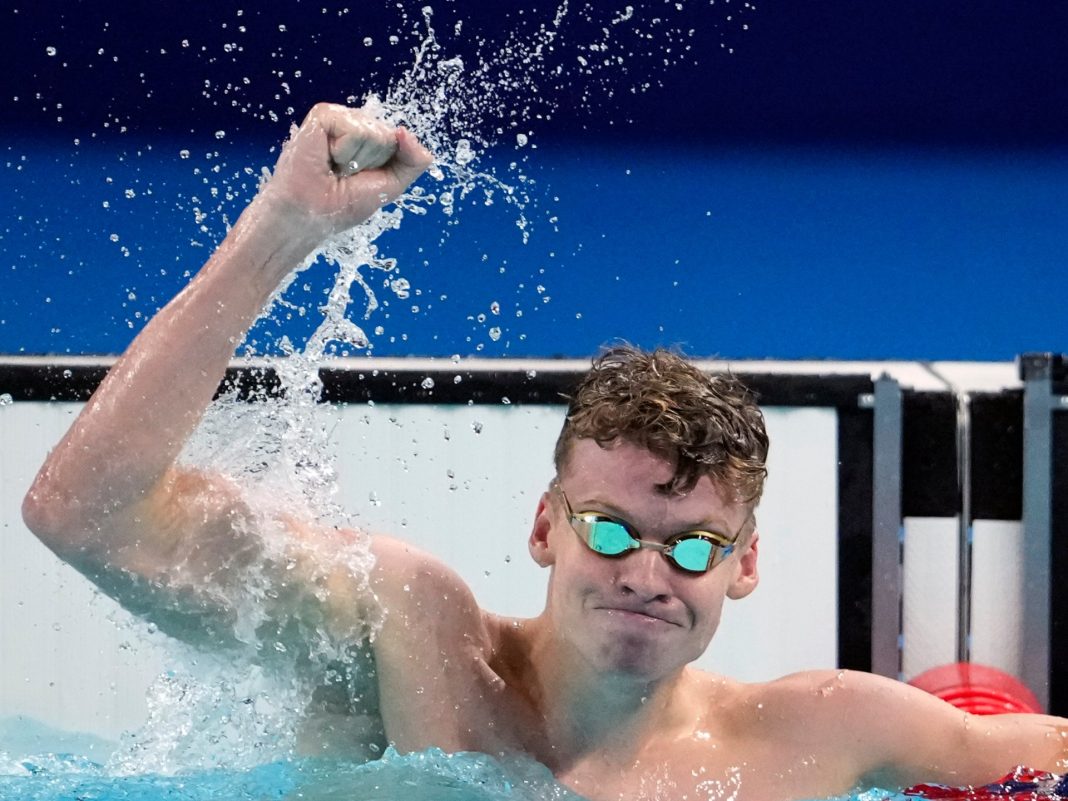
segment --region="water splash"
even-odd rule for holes
[[[529,216],[532,183],[525,166],[536,146],[534,128],[552,119],[558,104],[573,96],[593,109],[613,100],[618,87],[605,77],[624,75],[637,46],[646,54],[663,51],[665,64],[685,56],[664,44],[688,36],[651,7],[638,12],[630,5],[611,13],[563,0],[547,20],[520,19],[503,44],[475,36],[477,55],[456,56],[439,36],[431,7],[422,7],[411,64],[381,94],[367,94],[364,107],[389,123],[408,127],[436,156],[429,175],[360,226],[335,237],[297,268],[275,292],[263,316],[281,323],[290,315],[308,316],[310,309],[290,296],[304,272],[325,261],[334,276],[314,330],[302,344],[282,337],[275,352],[259,355],[254,337],[245,344],[246,367],[264,380],[250,391],[257,403],[246,402],[247,387],[234,387],[213,404],[180,458],[182,462],[231,479],[250,511],[235,523],[236,540],[253,542],[250,559],[226,567],[230,575],[207,590],[212,604],[223,610],[232,641],[225,666],[197,656],[198,671],[162,676],[150,691],[150,721],[128,737],[109,767],[120,774],[247,766],[292,756],[308,714],[304,704],[325,684],[340,689],[351,712],[354,698],[372,698],[374,681],[357,646],[376,633],[381,619],[375,612],[338,624],[331,607],[330,578],[341,575],[351,594],[373,600],[368,578],[371,562],[366,538],[340,533],[356,527],[338,498],[332,433],[340,417],[322,399],[321,365],[334,354],[368,351],[373,343],[364,328],[380,308],[379,287],[404,300],[413,290],[398,261],[380,250],[379,237],[401,226],[406,216],[440,211],[447,228],[456,225],[463,207],[474,204],[503,206],[514,218],[519,238],[526,243],[534,229]],[[225,176],[218,150],[212,150],[204,169],[205,193],[191,199],[199,230],[210,238],[210,218],[218,215],[228,224],[229,209],[242,195],[240,184],[257,178],[249,167]],[[487,152],[505,142],[521,153],[501,175],[482,164]],[[453,38],[464,36],[462,19],[452,29]],[[501,339],[500,325],[488,329],[491,340]],[[644,80],[629,91],[644,91],[654,84]],[[683,4],[663,3],[664,11]]]

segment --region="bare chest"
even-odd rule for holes
[[[696,738],[659,749],[653,749],[632,763],[624,765],[589,759],[557,773],[558,780],[592,801],[775,801],[823,798],[848,793],[854,780],[835,761],[804,750],[775,748],[770,743],[744,748]]]

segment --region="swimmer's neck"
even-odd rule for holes
[[[697,705],[690,702],[691,674],[685,667],[656,681],[640,680],[621,674],[609,675],[596,671],[579,655],[567,647],[565,639],[553,635],[550,622],[543,617],[527,621],[514,630],[518,640],[512,679],[543,722],[546,747],[549,752],[538,758],[558,773],[573,763],[600,752],[622,763],[631,764],[648,741],[687,735],[697,726]]]

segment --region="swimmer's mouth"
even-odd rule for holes
[[[602,611],[622,617],[653,622],[658,622],[676,626],[682,625],[667,617],[650,612],[645,609],[631,607],[617,606],[602,606],[596,608]]]

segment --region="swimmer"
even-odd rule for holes
[[[548,571],[545,609],[534,619],[505,619],[479,607],[469,587],[447,565],[399,540],[374,536],[372,589],[386,616],[373,645],[384,737],[402,752],[438,747],[450,752],[525,753],[549,767],[561,782],[593,801],[639,800],[667,787],[671,798],[729,797],[757,801],[822,798],[870,786],[903,787],[920,782],[978,785],[993,781],[1017,764],[1063,773],[1066,768],[1068,721],[1039,715],[972,717],[913,687],[856,672],[808,672],[761,684],[744,684],[690,667],[714,636],[725,600],[742,598],[757,588],[759,539],[754,513],[762,491],[768,443],[761,413],[742,388],[726,378],[706,376],[676,354],[619,348],[600,355],[572,398],[555,453],[556,476],[537,502],[527,546],[534,561]],[[431,164],[432,156],[407,130],[392,128],[365,112],[325,104],[314,107],[282,151],[276,169],[201,271],[137,336],[43,466],[23,503],[25,522],[47,546],[107,592],[172,635],[208,647],[225,647],[226,613],[210,590],[262,555],[251,527],[259,518],[235,485],[220,476],[176,464],[179,453],[213,397],[238,342],[281,281],[328,237],[361,222],[399,194]],[[317,545],[363,535],[279,516],[292,541],[288,587],[304,581],[329,590],[316,618],[339,631],[359,630],[375,599],[344,569],[322,576],[314,563]],[[358,748],[343,724],[344,703],[335,725],[319,726],[319,746]]]

